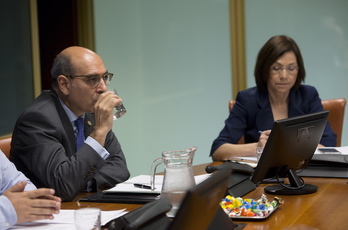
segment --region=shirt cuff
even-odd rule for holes
[[[5,229],[9,228],[14,225],[17,221],[17,214],[12,204],[8,198],[6,196],[0,195],[0,225],[1,223],[0,229]]]
[[[110,155],[107,150],[103,147],[93,138],[89,136],[88,136],[86,140],[85,139],[85,143],[91,146],[105,161],[109,156]]]

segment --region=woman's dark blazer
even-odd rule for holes
[[[210,155],[214,153],[217,148],[226,143],[237,144],[240,138],[244,135],[245,143],[251,143],[258,142],[259,138],[259,131],[269,130],[273,127],[274,120],[268,96],[268,93],[260,90],[256,87],[253,87],[237,93],[236,102],[231,111],[229,116],[225,121],[225,125],[217,138],[213,142]],[[323,107],[317,91],[313,86],[305,85],[301,85],[298,89],[293,88],[290,92],[289,101],[288,117],[292,117],[316,112],[323,111]],[[335,146],[336,142],[336,135],[328,122],[326,126],[322,137],[319,143],[325,146]]]

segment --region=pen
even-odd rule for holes
[[[149,189],[151,189],[151,186],[142,184],[135,183],[134,186],[138,188]]]
[[[234,162],[238,162],[238,163],[242,162],[251,163],[257,163],[257,161],[252,159],[245,159],[237,157],[231,157],[227,160]]]
[[[263,131],[258,131],[259,134],[263,133],[261,132]]]

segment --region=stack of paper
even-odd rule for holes
[[[254,168],[256,168],[258,161],[256,157],[231,157],[227,160],[234,162],[236,162],[249,165]]]
[[[345,146],[341,147],[321,147],[317,148],[314,154],[326,154],[331,152],[333,154],[337,154],[348,155],[348,146]],[[334,152],[330,151],[332,149],[336,150],[339,152]],[[320,151],[321,149],[324,150],[329,150],[327,151]]]
[[[76,230],[75,226],[74,213],[75,210],[60,210],[60,214],[54,214],[54,219],[52,220],[43,220],[33,221],[15,225],[11,228],[9,229],[35,229],[35,230],[45,229],[56,230],[54,229],[60,230],[62,229],[67,230]],[[101,211],[101,224],[102,226],[106,224],[110,221],[123,215],[126,214],[125,209],[121,210],[111,211]]]
[[[111,192],[122,192],[133,193],[131,192],[138,193],[160,193],[162,188],[163,180],[164,176],[162,175],[155,175],[155,188],[154,190],[135,187],[134,184],[140,184],[148,186],[151,186],[150,177],[150,175],[140,175],[133,177],[122,183],[118,184],[114,187],[108,190],[103,191],[106,193]],[[196,184],[197,184],[208,178],[211,174],[204,174],[202,175],[195,176],[195,178]]]

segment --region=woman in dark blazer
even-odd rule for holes
[[[271,129],[275,120],[278,120],[301,115],[322,111],[323,109],[317,90],[311,86],[301,84],[305,78],[305,69],[301,53],[297,45],[294,40],[287,36],[281,35],[277,35],[268,40],[259,52],[256,63],[254,74],[257,86],[238,92],[234,106],[225,122],[225,125],[217,138],[213,142],[210,155],[215,160],[223,160],[233,156],[255,156],[257,147],[263,147],[267,141]],[[336,140],[336,135],[331,128],[328,122],[320,142],[320,146],[335,146]],[[237,144],[242,136],[244,136],[245,144]]]

